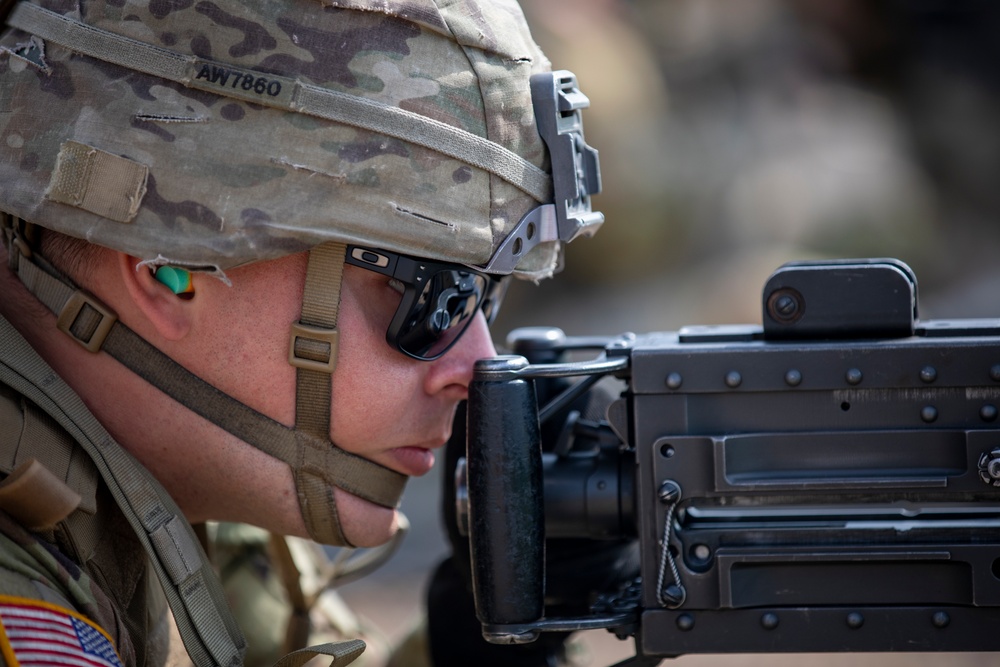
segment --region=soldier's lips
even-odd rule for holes
[[[435,461],[434,453],[430,448],[415,446],[405,446],[390,450],[389,454],[395,464],[393,467],[404,474],[415,477],[424,475],[432,469]]]

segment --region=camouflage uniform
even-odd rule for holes
[[[84,615],[108,634],[124,666],[190,665],[174,629],[163,591],[149,567],[149,558],[86,453],[60,425],[26,397],[0,380],[0,473],[9,473],[24,460],[32,457],[54,472],[81,496],[79,508],[55,526],[33,531],[0,509],[0,599],[36,600]],[[212,537],[213,555],[229,599],[249,640],[245,665],[262,667],[276,663],[287,651],[284,641],[291,611],[285,591],[267,549],[268,533],[248,526],[225,524]],[[388,648],[377,634],[329,595],[312,605],[309,644],[363,638],[368,646],[358,665],[382,665]],[[18,336],[0,316],[0,334]],[[0,363],[8,362],[9,345],[0,345]],[[48,375],[28,379],[40,383],[50,382]]]
[[[236,618],[249,641],[244,663],[248,667],[269,667],[296,646],[289,645],[289,634],[294,629],[299,613],[308,619],[308,635],[300,638],[298,643],[312,645],[349,639],[362,639],[366,645],[365,651],[353,664],[359,667],[384,666],[390,651],[388,641],[373,625],[350,609],[335,590],[323,588],[316,571],[330,568],[331,560],[319,546],[294,538],[283,538],[244,524],[221,523],[209,525],[208,538],[212,560],[216,565],[228,600]],[[283,570],[281,560],[275,553],[275,542],[284,539],[289,547],[295,547],[296,564],[290,573],[296,581],[287,583],[288,572]],[[296,592],[289,591],[289,585],[302,592],[307,600],[295,602]],[[404,664],[418,665],[409,658]]]
[[[99,477],[93,463],[64,429],[32,402],[7,385],[0,383],[0,470],[8,474],[23,460],[32,456],[67,482],[81,497],[79,508],[55,526],[31,533],[5,512],[0,512],[0,595],[26,599],[37,599],[85,615],[109,634],[125,666],[163,665],[169,649],[170,626],[167,606],[161,588],[148,570],[148,559],[133,531]],[[11,348],[0,344],[0,362],[5,362]],[[12,336],[7,320],[0,319],[0,329]],[[43,378],[28,378],[37,382]]]

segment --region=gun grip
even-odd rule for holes
[[[544,607],[544,522],[541,440],[534,382],[517,377],[517,371],[529,365],[525,358],[516,355],[479,360],[469,389],[467,455],[469,510],[469,530],[473,586],[477,615],[483,626],[486,640],[501,643],[529,641],[534,638],[505,631],[493,632],[487,626],[531,624],[542,618]]]

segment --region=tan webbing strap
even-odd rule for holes
[[[286,654],[307,647],[311,626],[309,614],[311,606],[303,592],[301,584],[301,575],[285,537],[274,533],[269,533],[269,551],[291,608],[282,651]]]
[[[328,438],[330,429],[331,391],[331,374],[335,368],[338,342],[337,321],[346,248],[346,243],[328,242],[310,249],[303,295],[303,303],[300,321],[292,327],[289,362],[297,368],[296,428],[320,438]]]
[[[242,404],[192,374],[151,345],[118,321],[112,329],[103,349],[124,365],[194,412],[218,425],[239,438],[279,459],[291,464],[296,461],[295,431]],[[327,437],[323,451],[333,466],[326,472],[332,483],[366,499],[386,507],[397,507],[407,477],[394,471],[335,447]],[[365,470],[373,489],[352,489],[354,480],[347,476],[352,468]],[[384,487],[394,489],[391,493],[378,494],[374,492],[377,480]]]
[[[228,608],[221,586],[197,545],[189,524],[178,518],[181,512],[159,484],[106,431],[84,405],[81,400],[37,354],[7,321],[0,317],[0,381],[26,397],[47,413],[78,442],[93,460],[99,472],[150,558],[152,566],[163,587],[186,648],[196,665],[234,667],[241,665],[246,643]],[[197,562],[192,562],[193,554],[198,554]]]
[[[310,249],[303,295],[303,303],[300,321],[292,326],[289,362],[296,367],[296,429],[300,432],[297,465],[293,466],[301,513],[311,536],[324,543],[350,545],[340,525],[337,507],[327,482],[329,466],[325,461],[330,428],[331,396],[331,375],[335,367],[338,343],[337,320],[347,244],[336,242],[328,242]]]
[[[365,643],[360,640],[348,640],[344,641],[313,646],[290,653],[275,663],[273,667],[300,667],[317,656],[327,656],[332,658],[330,665],[340,666],[349,664],[362,654],[365,648]]]
[[[37,267],[34,258],[22,257],[18,263],[18,276],[34,295],[62,320],[70,322],[65,331],[88,349],[102,350],[184,406],[248,443],[294,467],[301,456],[295,439],[303,436],[225,394],[176,363],[115,318],[105,306],[89,295],[68,285]],[[316,465],[322,467],[324,477],[331,483],[364,499],[385,507],[396,508],[407,480],[406,476],[338,448],[325,437],[311,447]],[[107,313],[96,326],[93,338],[80,340],[75,333],[81,328],[80,317],[98,316],[103,312]],[[357,481],[364,477],[364,487],[360,488]],[[94,346],[96,336],[102,345]]]
[[[465,130],[391,105],[306,84],[294,79],[245,69],[223,63],[204,60],[178,53],[85,24],[70,16],[59,14],[22,1],[9,16],[8,24],[84,55],[212,93],[271,107],[305,114],[368,130],[428,148],[489,172],[513,185],[543,204],[552,201],[552,181],[549,175],[517,154],[500,145]]]

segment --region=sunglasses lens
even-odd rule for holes
[[[488,279],[486,293],[480,306],[484,313],[488,325],[492,325],[493,321],[495,320],[511,280],[509,276],[499,278]]]
[[[399,347],[407,353],[418,358],[432,359],[444,353],[460,336],[472,321],[479,307],[484,303],[493,281],[481,275],[459,270],[442,270],[430,276],[409,311],[396,336]]]

